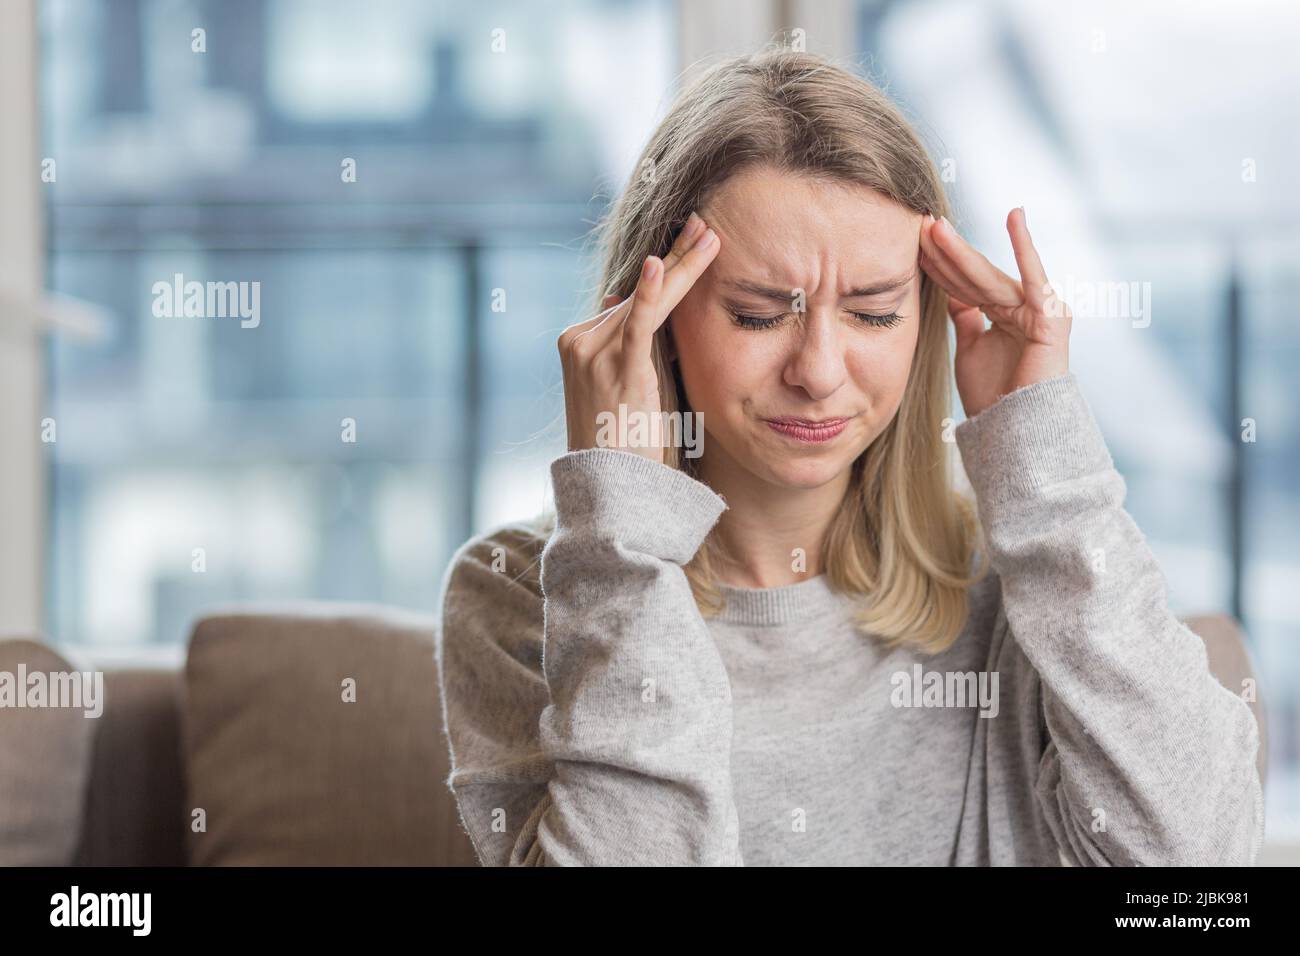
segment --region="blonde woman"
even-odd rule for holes
[[[446,571],[437,649],[453,794],[480,860],[487,865],[778,864],[1095,865],[1253,863],[1263,834],[1257,726],[1249,706],[1213,678],[1200,640],[1169,611],[1162,572],[1123,505],[1125,488],[1068,363],[1069,311],[1053,296],[1020,208],[1006,219],[1020,277],[1004,275],[955,232],[932,160],[898,111],[867,81],[809,54],[769,51],[720,64],[680,93],[603,227],[603,310],[560,335],[569,451],[550,465],[556,512],[545,521],[497,527],[463,545]],[[949,453],[956,441],[975,504],[954,490]],[[683,449],[682,414],[703,423],[702,443]],[[953,369],[967,420],[953,428],[949,400]]]

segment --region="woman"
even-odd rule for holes
[[[454,791],[463,822],[484,864],[1253,864],[1264,826],[1251,708],[1209,674],[1203,644],[1168,609],[1163,576],[1122,504],[1125,489],[1068,363],[1069,312],[1052,294],[1020,209],[1007,217],[1020,279],[1002,274],[955,233],[933,163],[898,111],[868,82],[807,54],[773,51],[721,64],[684,91],[650,141],[634,176],[605,225],[604,310],[559,336],[570,451],[551,464],[556,514],[545,523],[500,526],[461,547],[445,576],[438,658]],[[634,426],[685,412],[704,422],[704,445],[684,455],[679,431]],[[956,330],[955,381],[968,420],[951,428],[948,317]],[[951,483],[948,448],[955,438],[980,519]]]

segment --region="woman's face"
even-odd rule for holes
[[[829,182],[758,166],[731,177],[711,196],[699,213],[722,239],[717,257],[668,318],[690,408],[703,415],[705,473],[739,467],[772,484],[788,488],[817,488],[841,476],[892,420],[901,402],[918,338],[921,276],[918,260],[922,216],[865,187]],[[803,438],[768,424],[783,417],[815,422],[844,418],[843,429],[796,430]]]

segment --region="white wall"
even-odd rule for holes
[[[0,345],[0,633],[37,632],[43,625],[43,589],[45,506],[42,444],[39,439],[42,401],[42,340],[30,317],[9,305],[14,299],[36,302],[42,290],[44,248],[41,199],[40,161],[37,144],[36,47],[35,0],[5,0],[0,5],[0,187]]]

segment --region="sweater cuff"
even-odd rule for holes
[[[1014,390],[954,430],[964,468],[980,503],[1027,497],[1050,485],[1111,469],[1114,465],[1099,427],[1087,403],[1075,374],[1073,372]]]
[[[596,448],[568,452],[550,464],[558,527],[592,527],[620,542],[624,547],[683,565],[690,561],[726,507],[725,500],[706,485],[678,469],[625,450]]]

